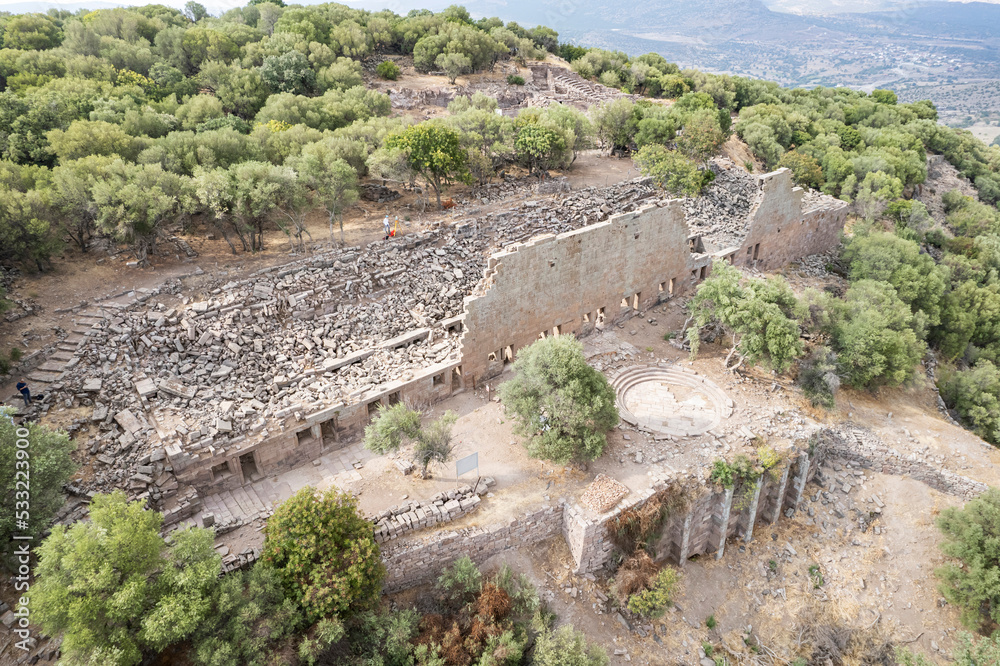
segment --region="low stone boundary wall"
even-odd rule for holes
[[[521,518],[498,524],[437,533],[425,540],[397,541],[390,546],[383,548],[382,558],[389,572],[382,589],[386,593],[393,593],[435,580],[443,569],[467,554],[478,565],[493,555],[509,549],[532,545],[559,534],[562,530],[564,506],[561,502],[555,506],[546,506],[528,513]]]
[[[863,467],[886,474],[907,476],[922,482],[938,491],[968,500],[974,499],[987,490],[988,485],[937,467],[917,458],[916,454],[905,454],[884,444],[876,435],[859,427],[847,425],[837,429],[825,429],[817,434],[817,453],[857,462]]]

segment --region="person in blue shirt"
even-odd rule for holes
[[[31,406],[31,400],[30,391],[26,382],[23,378],[16,384],[16,388],[21,395],[24,400],[26,408]]]

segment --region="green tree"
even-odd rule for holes
[[[881,104],[894,105],[897,103],[898,97],[892,90],[876,89],[872,91],[871,96],[875,101]]]
[[[204,6],[193,0],[189,0],[184,7],[184,13],[191,21],[195,23],[209,16],[208,12]]]
[[[253,252],[262,251],[264,234],[273,213],[288,202],[289,198],[295,191],[296,174],[291,168],[274,166],[263,162],[248,161],[232,166],[229,171],[233,213],[239,221],[237,232],[243,243],[244,249]]]
[[[993,362],[981,358],[973,367],[962,370],[947,366],[942,369],[938,383],[942,398],[949,407],[957,411],[965,424],[980,437],[995,445],[1000,445],[1000,371]]]
[[[815,158],[810,155],[797,150],[793,150],[784,154],[778,163],[780,167],[785,167],[791,170],[796,184],[820,190],[824,182],[822,168]]]
[[[449,411],[425,428],[420,424],[420,411],[411,409],[401,402],[388,407],[380,406],[377,415],[365,429],[364,436],[364,447],[380,454],[397,451],[403,443],[404,437],[414,441],[413,462],[420,466],[422,478],[427,478],[427,467],[433,462],[443,464],[452,458],[451,433],[452,428],[457,419],[457,415]]]
[[[778,372],[783,372],[804,350],[796,317],[800,308],[786,281],[779,275],[766,280],[754,279],[743,282],[739,270],[723,261],[715,261],[710,277],[698,285],[695,295],[688,304],[692,325],[686,332],[693,357],[698,353],[701,329],[706,326],[718,326],[732,338],[732,348],[723,365],[727,368],[734,354],[740,358],[733,369],[745,362],[751,365],[761,361]]]
[[[719,150],[726,139],[726,133],[720,128],[717,111],[706,109],[701,109],[691,114],[684,122],[682,130],[676,140],[677,148],[691,159],[704,163]]]
[[[248,571],[237,571],[224,576],[212,596],[210,610],[192,637],[192,648],[189,654],[195,664],[202,666],[266,666],[281,644],[305,624],[301,612],[294,600],[285,597],[281,578],[273,568],[258,563]]]
[[[565,625],[554,631],[546,630],[538,635],[536,642],[532,666],[608,666],[610,661],[605,651],[600,646],[588,644],[584,632],[578,632],[570,625]]]
[[[573,461],[589,462],[599,458],[607,444],[606,433],[619,422],[614,391],[603,374],[586,363],[581,343],[571,336],[559,336],[540,340],[519,351],[514,367],[514,378],[500,386],[500,395],[505,407],[517,420],[516,431],[528,438],[527,447],[530,455],[563,464]]]
[[[286,163],[293,168],[304,183],[315,192],[317,200],[322,203],[329,216],[330,238],[333,242],[334,221],[339,220],[340,225],[341,241],[344,242],[343,212],[358,200],[357,173],[345,160],[341,159],[341,153],[337,148],[335,139],[326,139],[319,142],[307,144],[298,156],[290,158]]]
[[[87,157],[91,155],[117,155],[126,159],[132,159],[135,155],[135,139],[129,135],[118,125],[102,121],[76,120],[65,130],[55,129],[48,133],[48,140],[51,148],[61,162]]]
[[[118,160],[108,165],[103,178],[92,185],[92,195],[97,211],[97,226],[100,231],[131,247],[137,259],[143,263],[147,262],[149,254],[155,250],[156,242],[161,233],[161,226],[167,220],[192,211],[194,196],[190,179],[164,171],[159,164],[137,165]]]
[[[56,22],[51,16],[39,13],[16,15],[8,19],[2,27],[3,46],[8,49],[33,50],[40,50],[53,48],[59,45],[62,35]]]
[[[385,569],[380,560],[379,548],[374,539],[372,525],[358,513],[356,501],[351,495],[332,489],[322,492],[307,486],[278,506],[265,528],[264,561],[278,571],[290,596],[300,603],[308,620],[314,621],[320,618],[343,619],[376,603],[379,597]]]
[[[471,70],[472,64],[470,58],[463,54],[459,53],[440,53],[435,60],[435,65],[444,71],[450,83],[454,85],[457,77]]]
[[[521,127],[517,134],[515,142],[515,149],[518,161],[529,168],[529,175],[536,174],[541,176],[544,171],[566,162],[567,148],[565,137],[558,130],[535,123],[530,123]]]
[[[5,498],[4,505],[10,509],[0,519],[0,554],[6,569],[14,570],[11,556],[18,543],[11,537],[15,534],[28,535],[38,541],[64,500],[63,487],[77,467],[69,455],[75,448],[65,432],[51,430],[39,423],[24,423],[22,431],[13,421],[14,409],[0,407],[0,494]],[[29,478],[31,486],[30,500],[16,482]],[[27,526],[16,526],[22,516],[27,522]]]
[[[385,140],[385,147],[390,149],[397,148],[406,151],[408,165],[415,172],[422,176],[434,190],[439,208],[441,208],[441,185],[451,179],[467,182],[469,177],[466,167],[468,157],[466,151],[461,148],[459,133],[439,122],[429,121],[408,127],[400,133],[388,136]]]
[[[661,145],[649,144],[642,147],[633,157],[634,161],[643,175],[651,177],[655,185],[662,188],[667,192],[675,196],[697,196],[701,191],[703,180],[696,164],[680,153],[672,151]]]
[[[78,522],[68,529],[58,524],[40,547],[36,581],[31,598],[32,616],[49,635],[63,635],[63,657],[74,663],[88,663],[121,666],[138,664],[145,650],[159,650],[188,636],[203,622],[210,607],[210,597],[217,584],[222,560],[213,548],[213,534],[198,527],[174,532],[169,546],[160,535],[162,514],[145,510],[140,503],[129,503],[122,491],[94,497],[90,506],[90,522]]]
[[[1000,489],[991,487],[976,499],[970,501],[961,509],[950,507],[945,509],[937,519],[937,524],[946,539],[940,545],[942,553],[958,562],[947,563],[935,571],[941,582],[938,588],[947,600],[962,609],[962,621],[967,627],[974,628],[1000,623]]]
[[[640,118],[634,103],[627,99],[616,100],[603,102],[596,106],[590,108],[590,112],[595,133],[602,147],[606,149],[613,154],[621,154],[630,149],[637,131]]]
[[[890,284],[873,280],[861,280],[852,284],[846,293],[843,302],[837,304],[832,331],[834,345],[842,375],[852,387],[861,388],[883,385],[897,386],[911,379],[915,367],[924,354],[925,346],[913,328],[914,318],[909,308],[898,296],[895,290]]]
[[[933,261],[930,255],[923,253],[916,242],[903,239],[894,234],[880,231],[857,233],[845,244],[842,257],[850,265],[850,281],[871,280],[886,282],[894,288],[899,298],[910,307],[915,314],[920,312],[919,326],[936,326],[941,323],[942,300],[948,281],[948,272]]]
[[[312,92],[316,86],[316,74],[305,55],[298,51],[293,50],[277,56],[270,56],[265,58],[259,70],[262,80],[276,92],[290,93],[300,95]]]

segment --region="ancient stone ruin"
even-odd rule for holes
[[[170,526],[203,512],[207,522],[239,523],[214,514],[212,497],[341,448],[356,438],[380,404],[428,405],[495,377],[520,349],[542,336],[570,334],[585,336],[687,292],[709,274],[714,259],[768,270],[835,246],[846,215],[846,203],[794,187],[788,169],[755,177],[724,161],[716,161],[717,179],[698,200],[663,199],[646,179],[525,200],[496,213],[455,218],[432,229],[357,248],[336,249],[258,272],[247,279],[220,285],[195,301],[185,296],[178,307],[138,302],[89,314],[90,325],[72,351],[33,380],[47,382],[58,403],[90,405],[97,434],[86,444],[98,463],[95,478],[72,489],[81,495],[120,486],[164,513]],[[480,488],[380,516],[380,539],[391,539],[420,512],[419,527],[453,519],[478,505]],[[677,403],[672,414],[644,413],[642,392],[623,394],[623,413],[637,422],[660,418],[669,434],[710,425],[712,413],[700,415]],[[565,532],[575,550],[594,535],[565,526],[561,508],[558,517],[545,512],[537,520]],[[783,486],[764,491],[762,515],[775,516],[790,498]],[[256,518],[269,516],[269,508],[252,494],[243,494],[241,507]],[[709,411],[730,409],[723,394]],[[694,552],[681,538],[676,553]],[[805,474],[796,462],[793,481]]]

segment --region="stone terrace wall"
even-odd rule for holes
[[[528,513],[524,517],[499,524],[438,533],[424,539],[398,540],[383,548],[382,558],[389,572],[383,587],[384,593],[392,593],[432,581],[438,577],[444,568],[467,554],[477,565],[494,555],[508,549],[529,546],[559,534],[562,530],[564,505],[560,503],[555,506],[547,506]]]
[[[683,510],[668,517],[656,546],[657,559],[682,564],[692,556],[714,552],[717,559],[723,556],[727,539],[737,537],[749,542],[759,521],[774,523],[785,510],[795,508],[801,500],[807,479],[814,474],[819,462],[806,452],[793,449],[789,463],[778,469],[776,475],[765,474],[760,483],[751,491],[703,486],[687,492],[687,503]],[[656,493],[679,481],[659,481],[652,487],[634,497],[626,499],[611,511],[601,515],[594,515],[578,505],[568,506],[565,511],[564,534],[577,566],[576,573],[593,572],[605,567],[615,552],[608,531],[607,523],[629,509],[640,507]]]
[[[937,467],[917,458],[916,454],[905,454],[882,443],[876,435],[860,428],[846,425],[836,429],[826,429],[817,434],[816,455],[842,458],[860,463],[864,467],[885,474],[904,475],[919,481],[941,492],[969,500],[974,499],[987,490],[988,485]]]
[[[827,252],[837,245],[847,215],[848,203],[829,197],[811,195],[806,201],[802,188],[794,187],[790,170],[784,168],[761,176],[763,194],[750,212],[747,235],[732,261],[738,265],[753,266],[762,270],[774,270],[808,255]]]
[[[466,381],[473,385],[502,371],[503,363],[513,359],[518,350],[545,335],[575,334],[586,335],[595,328],[644,310],[672,294],[681,293],[702,277],[711,259],[706,255],[691,254],[682,201],[670,199],[661,206],[649,206],[633,212],[613,216],[609,221],[562,234],[541,236],[491,256],[483,279],[471,296],[466,297],[462,357]]]

